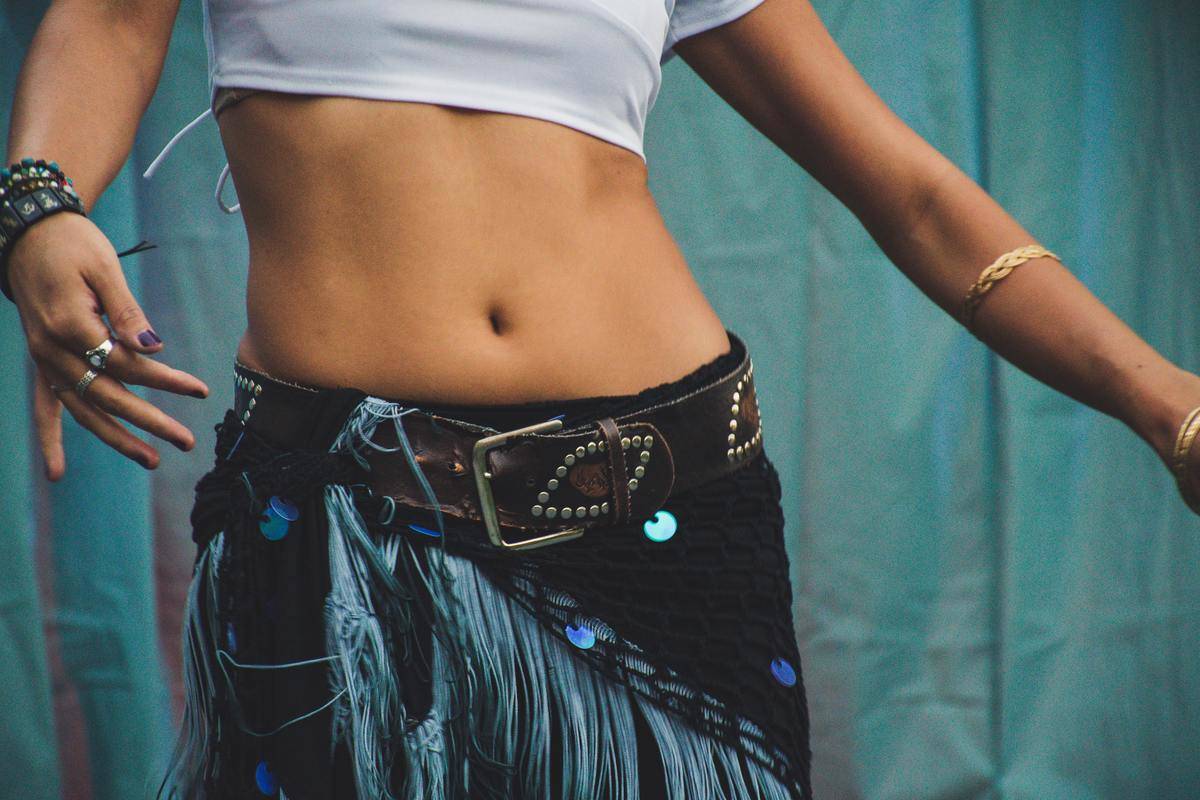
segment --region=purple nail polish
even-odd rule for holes
[[[160,337],[151,329],[147,329],[138,334],[138,342],[144,347],[149,347],[161,343]]]

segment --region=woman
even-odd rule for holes
[[[889,111],[846,61],[806,0],[678,0],[671,4],[442,1],[427,7],[208,1],[213,102],[249,234],[248,326],[237,351],[234,407],[219,427],[215,468],[201,481],[192,517],[198,548],[185,642],[189,709],[167,788],[182,797],[810,797],[808,721],[792,625],[777,478],[764,450],[748,351],[701,295],[648,193],[640,136],[666,59],[677,52],[726,100],[854,211],[888,255],[924,292],[1008,360],[1062,392],[1128,423],[1175,472],[1190,505],[1200,484],[1193,438],[1200,379],[1165,361],[1105,308],[986,194]],[[187,451],[193,434],[122,386],[132,383],[206,397],[204,383],[149,357],[164,347],[125,285],[113,246],[82,214],[48,213],[20,224],[7,253],[7,275],[39,373],[35,409],[48,478],[61,477],[60,408],[119,451],[153,469],[158,453],[119,426],[117,416]],[[16,99],[8,159],[55,158],[89,209],[119,169],[157,81],[178,4],[161,0],[103,4],[57,0],[29,49]],[[101,68],[109,80],[86,90],[64,76]]]

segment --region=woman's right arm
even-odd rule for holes
[[[61,432],[61,411],[64,406],[80,424],[120,452],[151,470],[159,463],[157,450],[128,431],[116,418],[120,418],[187,451],[194,447],[195,437],[185,426],[124,387],[130,383],[203,398],[209,390],[198,378],[147,357],[164,347],[129,289],[111,242],[88,218],[67,211],[37,221],[15,243],[8,258],[7,273],[36,370],[34,414],[48,479],[57,480],[66,471]],[[29,157],[56,161],[70,178],[85,207],[89,211],[127,160],[141,119],[157,87],[180,0],[55,0],[40,22],[18,76],[5,164]],[[82,355],[111,335],[117,341],[105,368],[80,397],[71,389],[88,367]]]

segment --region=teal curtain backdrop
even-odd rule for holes
[[[652,190],[699,280],[727,324],[742,334],[755,354],[768,450],[784,477],[796,619],[811,713],[815,785],[820,799],[1183,800],[1200,796],[1200,527],[1151,450],[1122,425],[1040,384],[993,354],[929,301],[888,261],[852,214],[719,99],[680,59],[669,64],[647,135]],[[151,182],[139,175],[170,136],[206,106],[206,66],[199,2],[185,0],[161,82],[125,170],[97,205],[94,217],[120,249],[148,237],[160,248],[121,262],[166,346],[162,359],[200,375],[215,390],[206,402],[147,393],[198,433],[198,447],[186,455],[164,445],[162,467],[146,474],[67,420],[68,473],[61,485],[46,485],[30,428],[28,361],[15,309],[0,305],[0,535],[0,798],[144,798],[154,786],[179,706],[179,624],[192,553],[187,522],[193,485],[211,461],[214,426],[232,396],[232,358],[244,321],[242,295],[247,254],[241,221],[219,212],[211,195],[224,155],[211,120],[183,140]],[[863,76],[899,115],[983,186],[1135,330],[1177,364],[1200,370],[1200,7],[1190,2],[987,0],[813,0],[821,17]],[[5,132],[17,68],[44,2],[0,2],[0,116]],[[654,310],[670,326],[670,307]]]

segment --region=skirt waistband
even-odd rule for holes
[[[379,398],[406,408],[414,408],[443,417],[499,430],[511,430],[562,415],[565,429],[586,420],[607,416],[617,417],[661,402],[673,400],[732,374],[747,357],[746,344],[736,333],[726,328],[730,349],[677,379],[646,388],[631,394],[547,399],[501,404],[479,404],[431,403],[396,397]],[[284,446],[315,446],[313,424],[327,407],[349,407],[368,394],[358,389],[311,386],[275,377],[234,359],[234,411],[243,422]],[[262,425],[263,409],[269,407],[274,418],[269,425]]]
[[[372,492],[399,505],[428,512],[441,530],[444,515],[484,523],[491,544],[506,550],[539,547],[583,535],[586,531],[652,515],[668,497],[736,470],[762,451],[762,431],[749,352],[737,335],[727,331],[731,350],[679,379],[630,395],[547,402],[576,407],[547,419],[546,403],[515,404],[524,411],[535,408],[540,418],[535,424],[505,430],[443,414],[442,410],[372,397],[355,388],[319,389],[284,382],[238,364],[234,416],[247,428],[282,447],[342,452],[354,456],[366,474]]]

